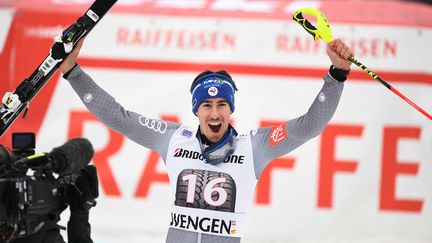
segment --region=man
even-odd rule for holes
[[[165,163],[170,181],[172,209],[170,226],[166,242],[207,242],[222,243],[239,242],[244,233],[244,218],[247,206],[259,177],[267,164],[275,158],[288,153],[310,139],[321,133],[335,112],[351,63],[347,59],[349,55],[353,55],[351,49],[337,38],[328,44],[327,52],[332,64],[328,73],[324,78],[324,85],[307,113],[302,116],[277,126],[260,128],[243,135],[238,135],[234,128],[229,124],[230,116],[235,109],[234,95],[237,88],[230,75],[224,71],[206,71],[197,76],[191,85],[192,103],[192,110],[199,120],[199,127],[195,128],[171,122],[152,119],[125,109],[103,90],[86,74],[82,71],[76,60],[83,41],[78,43],[77,47],[60,66],[61,71],[89,110],[99,119],[108,126],[144,147],[157,151]]]

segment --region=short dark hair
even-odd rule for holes
[[[207,69],[196,76],[191,85],[190,90],[191,94],[197,84],[201,81],[202,77],[206,76],[210,74],[216,74],[225,78],[231,83],[235,91],[239,91],[238,90],[235,84],[234,80],[233,80],[228,72],[224,70],[214,71]]]

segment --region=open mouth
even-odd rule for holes
[[[221,128],[222,124],[220,123],[210,123],[208,124],[210,129],[215,133],[217,133]]]

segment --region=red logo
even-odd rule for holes
[[[285,127],[285,123],[277,126],[274,126],[271,131],[270,138],[270,145],[273,146],[277,144],[281,141],[285,139],[287,137],[286,134]]]

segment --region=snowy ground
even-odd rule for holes
[[[242,243],[285,243],[289,242],[302,243],[408,243],[406,242],[415,243],[431,243],[431,240],[415,240],[407,238],[402,239],[390,236],[372,237],[366,237],[359,239],[327,239],[323,238],[317,239],[301,239],[277,240],[265,239],[268,237],[264,237],[261,239],[251,239],[246,236],[242,241]],[[165,236],[159,233],[151,232],[138,232],[134,231],[126,232],[119,232],[115,230],[106,230],[98,229],[93,231],[93,238],[95,243],[135,243],[152,242],[156,243],[161,242],[161,243],[165,242]]]

